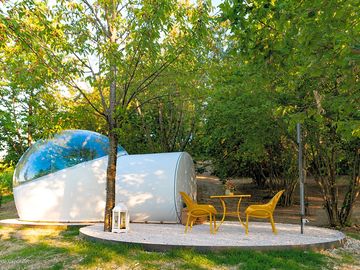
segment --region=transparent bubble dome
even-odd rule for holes
[[[109,149],[109,141],[107,137],[95,132],[83,130],[65,130],[50,139],[38,141],[34,144],[23,154],[16,167],[14,174],[14,187],[24,183],[35,180],[41,177],[84,162],[89,161],[108,155]],[[127,152],[120,146],[118,146],[118,155],[127,155]]]

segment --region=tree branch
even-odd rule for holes
[[[12,26],[8,25],[8,29],[12,30],[13,34],[8,32],[8,34],[15,38],[19,38],[37,57],[38,60],[40,61],[53,72],[55,76],[59,79],[65,84],[72,87],[76,88],[82,95],[93,109],[100,115],[105,116],[105,114],[97,109],[96,107],[90,100],[85,93],[77,84],[68,74],[62,74],[66,76],[67,76],[70,81],[65,80],[61,77],[61,73],[44,60],[45,59],[41,56],[39,54],[26,39],[25,39],[21,36],[16,34],[16,31]],[[51,54],[57,62],[61,65],[61,62],[55,54],[50,49],[46,48],[46,52],[50,52]],[[41,47],[43,47],[42,44]]]
[[[165,97],[169,96],[169,94],[164,94],[166,95],[162,95],[154,97],[148,99],[143,102],[138,102],[136,107],[128,113],[130,114],[128,115],[132,115],[133,113],[137,112],[137,110],[145,105],[150,103],[154,101],[162,98]]]
[[[164,62],[160,67],[142,81],[136,89],[132,94],[128,100],[126,104],[129,105],[129,104],[132,100],[134,98],[151,84],[160,74],[178,58],[181,54],[183,50],[183,48],[182,48],[178,50],[180,51],[179,52],[174,58]]]
[[[142,55],[137,48],[136,50],[136,54],[138,54],[138,56],[135,62],[135,65],[130,76],[129,80],[126,83],[125,81],[124,89],[124,93],[122,102],[122,106],[124,107],[127,94],[134,77],[135,77],[136,71],[141,59]]]
[[[94,9],[90,3],[86,0],[81,0],[90,10],[96,21],[98,25],[106,36],[109,37],[110,37],[109,31],[108,33],[106,29],[106,28],[102,23],[100,19],[97,15]]]

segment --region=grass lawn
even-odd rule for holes
[[[262,269],[335,269],[347,269],[351,265],[357,264],[357,268],[349,269],[360,269],[359,258],[357,254],[341,249],[335,251],[326,251],[320,252],[292,250],[267,252],[245,251],[208,252],[203,253],[192,250],[177,249],[169,252],[161,253],[144,251],[139,247],[120,244],[103,244],[90,242],[79,238],[79,232],[77,228],[72,228],[64,231],[48,229],[17,229],[5,227],[0,227],[0,269]],[[353,238],[353,241],[360,241]]]
[[[79,228],[74,228],[66,230],[43,229],[39,228],[34,229],[26,228],[18,229],[0,226],[0,270],[11,269],[17,270],[22,269],[257,269],[261,270],[272,269],[360,269],[360,231],[351,231],[347,233],[349,237],[348,245],[343,248],[318,252],[293,250],[260,252],[252,251],[238,251],[234,250],[223,252],[209,252],[203,253],[192,250],[178,249],[162,253],[144,251],[139,247],[122,244],[107,244],[93,243],[79,238]],[[9,192],[3,195],[3,205],[0,209],[0,219],[12,218],[16,210],[8,206],[13,199]],[[0,179],[4,187],[8,188],[10,181],[9,173],[0,175]]]

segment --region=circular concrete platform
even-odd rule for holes
[[[255,222],[251,222],[249,226],[249,235],[245,234],[244,227],[237,222],[225,222],[216,234],[210,234],[208,224],[197,225],[193,227],[192,232],[184,233],[185,226],[178,224],[154,224],[130,223],[130,231],[127,233],[119,233],[103,232],[103,224],[99,224],[81,228],[80,233],[81,237],[94,241],[133,244],[137,244],[150,251],[165,251],[174,248],[191,248],[202,251],[231,249],[262,250],[287,249],[291,248],[302,249],[324,249],[342,246],[345,241],[345,236],[342,232],[318,227],[306,226],[304,230],[304,234],[300,234],[300,225],[286,224],[276,224],[278,235],[272,234],[270,223]]]
[[[82,227],[96,224],[100,224],[99,223],[91,222],[83,222],[79,223],[67,222],[42,222],[28,221],[24,221],[17,219],[7,219],[3,220],[0,220],[0,226],[10,227],[17,228],[25,227],[34,228],[38,227],[41,228],[63,229],[65,229],[71,227]]]

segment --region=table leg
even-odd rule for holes
[[[217,231],[224,221],[225,220],[226,212],[226,204],[223,198],[220,198],[221,203],[223,208],[223,215],[219,225],[217,226],[216,231]]]
[[[240,206],[242,198],[243,197],[240,197],[237,205],[237,212],[238,218],[241,224],[245,227],[245,223],[243,222],[242,221],[240,215]]]

